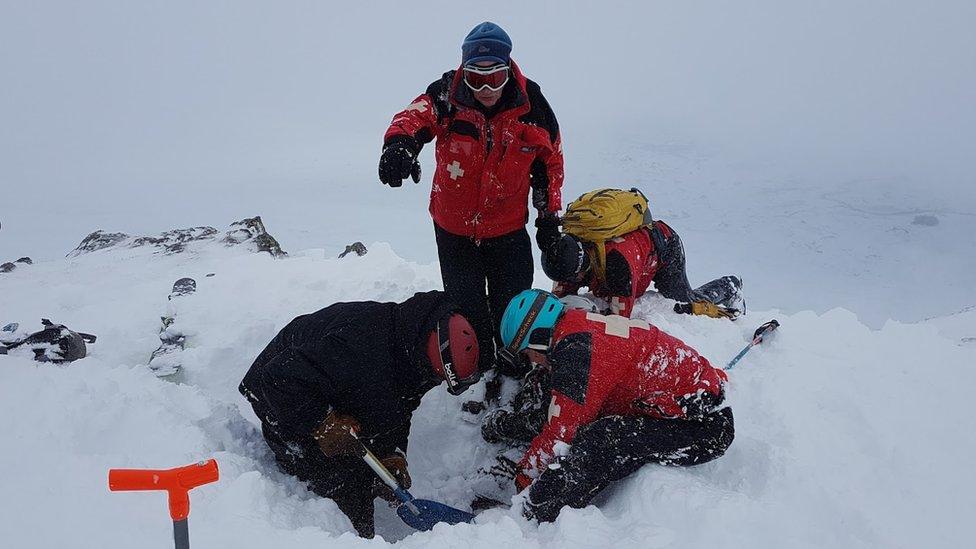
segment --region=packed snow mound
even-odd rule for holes
[[[652,294],[640,301],[636,313],[695,347],[715,364],[724,364],[746,344],[756,326],[775,315],[783,327],[732,369],[729,396],[738,427],[735,441],[725,457],[695,468],[675,469],[651,465],[607,490],[590,508],[564,511],[554,525],[525,522],[516,509],[485,511],[472,525],[438,526],[429,533],[411,533],[384,504],[377,504],[377,540],[360,540],[332,501],[313,496],[296,480],[277,471],[250,409],[236,387],[258,351],[293,317],[343,300],[397,300],[440,286],[438,267],[401,260],[385,243],[373,243],[368,255],[334,259],[322,250],[308,250],[281,260],[220,247],[191,255],[164,255],[149,249],[128,249],[126,254],[98,252],[16,270],[0,278],[0,323],[47,318],[98,335],[87,357],[63,367],[38,363],[20,353],[0,357],[0,465],[6,497],[0,499],[0,538],[11,546],[39,548],[86,547],[172,547],[171,528],[163,493],[109,493],[106,472],[113,467],[169,468],[214,456],[220,464],[221,481],[193,490],[190,526],[192,546],[242,549],[375,546],[394,541],[404,547],[948,547],[968,545],[962,526],[976,511],[976,480],[968,473],[976,442],[970,414],[971,390],[976,382],[972,312],[911,325],[890,322],[875,332],[846,310],[789,315],[753,311],[735,323],[671,313],[671,302]],[[438,387],[427,395],[414,419],[408,451],[415,495],[463,507],[471,500],[469,473],[497,449],[480,442],[477,426],[461,420],[460,400]],[[173,281],[188,276],[198,281],[198,290],[181,304],[180,319],[188,333],[182,385],[159,380],[146,367]]]

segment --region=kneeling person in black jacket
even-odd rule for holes
[[[459,394],[478,380],[478,341],[472,326],[442,291],[418,293],[403,303],[356,302],[335,304],[314,313],[294,318],[268,345],[251,366],[239,387],[261,421],[263,434],[283,470],[307,482],[314,493],[334,500],[362,537],[374,536],[373,501],[375,497],[394,497],[357,455],[358,444],[353,435],[364,441],[407,489],[411,485],[405,455],[411,418],[425,393],[446,379],[449,393]]]

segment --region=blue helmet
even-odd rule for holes
[[[528,289],[515,296],[507,307],[503,315],[500,328],[501,338],[507,352],[514,355],[527,348],[531,344],[547,345],[554,327],[557,321],[565,309],[565,305],[552,293],[537,289]]]
[[[491,22],[483,22],[472,29],[462,42],[462,65],[467,65],[481,61],[491,61],[503,64],[509,64],[512,42],[508,34],[499,26]]]

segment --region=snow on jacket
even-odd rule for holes
[[[579,428],[601,417],[616,415],[632,416],[643,415],[658,418],[689,418],[704,415],[719,407],[724,399],[725,372],[711,366],[707,359],[678,339],[639,319],[629,319],[616,315],[601,315],[580,310],[567,310],[556,324],[548,354],[553,384],[547,421],[520,462],[522,480],[536,477],[553,459],[555,446],[560,442],[571,444]]]
[[[453,234],[470,237],[477,240],[504,235],[524,227],[528,219],[528,193],[531,185],[533,206],[541,212],[557,212],[561,207],[561,188],[563,180],[563,158],[557,121],[538,84],[524,77],[513,60],[510,64],[512,75],[497,105],[488,110],[477,102],[470,89],[463,83],[461,70],[450,71],[434,82],[404,110],[396,114],[384,138],[385,145],[397,139],[406,140],[418,154],[423,145],[436,139],[436,166],[430,198],[430,212],[437,225]],[[485,110],[495,114],[486,118]]]
[[[554,286],[553,292],[560,297],[577,293],[580,287],[587,286],[594,295],[609,301],[612,313],[629,318],[632,314],[635,301],[645,293],[663,265],[662,260],[650,232],[647,228],[641,228],[605,242],[605,255],[606,259],[605,274],[606,280],[600,280],[591,268],[588,278],[577,284],[565,282],[557,282]],[[676,233],[662,221],[654,221],[655,226],[665,243],[671,240]],[[664,296],[676,299],[683,296]]]
[[[337,303],[313,313],[297,317],[281,330],[257,358],[241,382],[239,390],[249,400],[265,427],[274,430],[283,440],[297,440],[308,436],[331,410],[355,417],[362,426],[361,437],[371,439],[393,434],[399,439],[389,445],[406,449],[406,436],[413,411],[418,407],[422,396],[440,381],[428,364],[425,351],[427,339],[439,319],[457,309],[441,291],[417,293],[403,303],[355,302]]]

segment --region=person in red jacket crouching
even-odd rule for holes
[[[530,486],[525,507],[526,517],[553,522],[563,505],[581,509],[613,481],[623,479],[649,463],[687,467],[707,462],[723,455],[734,439],[733,411],[723,404],[727,375],[681,341],[641,320],[594,313],[578,309],[568,310],[553,294],[532,288],[515,297],[505,311],[502,322],[502,338],[507,351],[550,370],[552,386],[547,419],[519,463],[515,482],[520,491]]]
[[[444,289],[476,328],[480,342],[482,370],[493,366],[498,326],[504,308],[517,293],[532,286],[534,268],[530,240],[526,228],[530,190],[532,206],[537,210],[536,239],[540,249],[547,249],[559,235],[557,213],[561,208],[561,188],[563,180],[563,160],[558,123],[538,84],[525,77],[510,55],[513,43],[507,33],[494,23],[486,22],[477,25],[463,41],[461,65],[434,82],[405,109],[395,115],[385,134],[378,178],[385,184],[398,188],[408,176],[419,183],[420,175],[419,153],[424,145],[435,140],[436,169],[433,175],[429,210],[433,220]]]
[[[555,282],[553,292],[560,297],[576,294],[582,286],[587,286],[594,295],[608,301],[611,313],[631,318],[635,301],[647,291],[651,284],[664,297],[678,301],[674,311],[716,317],[735,318],[745,311],[745,303],[741,293],[742,280],[732,274],[713,280],[695,289],[688,281],[684,248],[679,235],[663,221],[656,220],[651,224],[607,241],[605,245],[605,272],[599,274],[592,267],[593,245],[570,234],[563,234],[542,254],[543,271]]]

